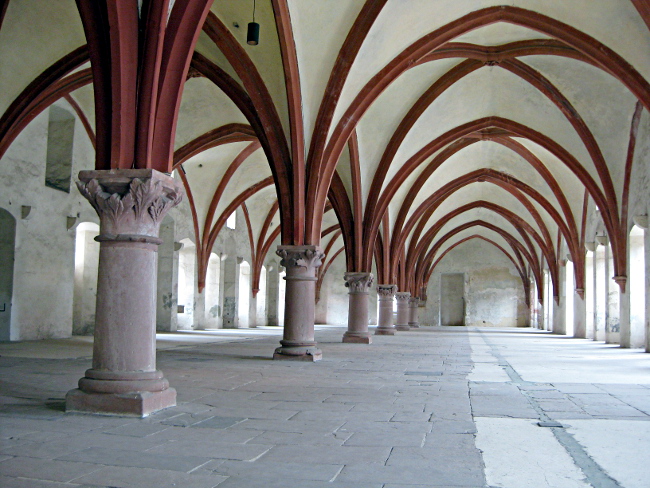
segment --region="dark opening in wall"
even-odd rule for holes
[[[52,188],[69,193],[70,189],[72,166],[72,157],[75,119],[73,115],[66,110],[56,106],[52,106],[49,110],[48,138],[46,164],[45,185]]]

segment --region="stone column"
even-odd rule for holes
[[[281,264],[286,270],[285,306],[283,340],[280,340],[281,346],[275,350],[273,359],[284,359],[314,361],[322,359],[322,352],[317,348],[314,338],[315,298],[316,271],[322,264],[323,253],[320,247],[309,245],[298,246],[288,245],[281,245],[276,252],[282,259]]]
[[[573,312],[574,322],[574,337],[579,338],[586,338],[587,334],[586,325],[586,312],[585,289],[576,289],[574,296],[573,307],[574,313]]]
[[[418,311],[419,301],[419,297],[410,297],[408,303],[409,311],[409,315],[408,324],[410,328],[420,328],[419,321],[419,315]]]
[[[379,304],[378,325],[374,335],[395,335],[395,328],[393,325],[393,304],[394,296],[397,290],[397,285],[377,285],[377,291]]]
[[[347,343],[358,343],[369,344],[372,342],[368,329],[368,301],[369,289],[375,279],[371,273],[363,272],[348,272],[344,274],[345,286],[349,288],[349,298],[348,329],[344,334],[342,342]]]
[[[555,308],[554,306],[553,325],[553,333],[565,335],[567,331],[566,316],[566,295],[567,291],[566,280],[572,278],[567,276],[566,267],[566,260],[561,260],[560,263],[558,280],[559,290],[559,296],[557,300],[554,300]]]
[[[411,329],[408,324],[409,318],[409,304],[410,292],[396,292],[397,308],[397,314],[395,328],[399,331],[407,331]]]
[[[81,171],[78,187],[100,216],[100,235],[96,238],[100,245],[97,304],[92,367],[79,382],[79,389],[71,390],[66,396],[66,410],[107,414],[129,415],[143,417],[158,410],[175,405],[176,392],[156,367],[155,325],[156,321],[157,246],[162,242],[158,239],[160,223],[167,211],[179,203],[182,197],[182,187],[171,177],[150,169],[133,170]]]

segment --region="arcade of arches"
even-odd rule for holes
[[[245,43],[253,2],[238,0],[2,0],[0,10],[0,339],[18,341],[95,334],[93,365],[67,397],[67,410],[144,415],[175,404],[177,393],[157,368],[153,332],[283,325],[283,337],[273,359],[317,361],[323,356],[314,336],[314,323],[348,324],[341,341],[369,345],[374,335],[399,335],[419,326],[458,325],[535,328],[650,351],[650,232],[650,0],[494,1],[358,0],[284,0],[257,0],[255,18],[261,27],[259,45]]]

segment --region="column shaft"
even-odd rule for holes
[[[316,361],[322,359],[322,352],[317,348],[314,338],[315,297],[316,270],[322,264],[321,260],[324,256],[320,248],[316,246],[279,246],[277,252],[282,259],[281,263],[286,269],[285,309],[283,339],[280,347],[275,350],[273,359],[286,359]]]
[[[393,324],[393,306],[394,296],[397,289],[396,285],[378,285],[377,289],[379,305],[378,322],[378,326],[375,332],[375,335],[395,335],[395,328]]]
[[[410,292],[396,292],[397,308],[397,314],[395,328],[399,331],[407,331],[411,329],[408,324],[409,318],[409,309],[408,304],[410,296]]]
[[[345,273],[344,278],[349,289],[349,298],[348,329],[344,334],[342,342],[347,343],[359,343],[370,344],[372,341],[368,329],[368,293],[369,287],[373,285],[374,278],[371,273],[360,272],[356,273],[353,272],[349,273]]]
[[[157,410],[175,405],[176,393],[156,367],[155,338],[156,316],[157,251],[160,222],[170,208],[178,204],[182,196],[182,188],[170,177],[153,170],[111,170],[107,171],[81,171],[78,185],[81,192],[90,202],[100,216],[100,234],[96,239],[101,242],[97,292],[97,306],[92,366],[79,381],[79,389],[71,390],[66,397],[66,410],[108,414],[145,416]]]
[[[410,328],[420,328],[419,319],[419,315],[418,310],[420,298],[416,297],[410,297],[408,302],[409,310],[409,317],[408,324]]]

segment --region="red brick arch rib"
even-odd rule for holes
[[[277,199],[268,212],[259,234],[256,246],[251,239],[251,249],[257,249],[253,257],[252,270],[252,279],[251,284],[253,295],[256,296],[259,291],[259,285],[262,267],[270,246],[275,239],[279,234],[281,227],[279,226],[270,234],[269,239],[265,241],[266,235],[274,217],[278,210],[279,206]]]
[[[650,30],[650,0],[631,0],[641,16]]]
[[[294,214],[296,210],[296,197],[293,193],[293,172],[291,164],[291,156],[280,118],[270,93],[256,67],[243,48],[234,37],[230,31],[216,15],[209,13],[202,30],[206,33],[224,55],[242,81],[244,89],[260,122],[258,127],[249,121],[256,131],[263,145],[275,179],[280,206],[282,233],[282,242],[286,244],[292,243],[296,225],[303,225],[295,223],[299,220]]]
[[[350,270],[354,265],[355,233],[355,218],[348,194],[337,171],[334,175],[328,194],[329,201],[337,217],[343,237],[346,260],[346,269]]]
[[[388,184],[380,197],[374,214],[365,230],[368,236],[363,242],[373,242],[375,238],[381,217],[386,210],[391,200],[399,188],[410,174],[431,155],[455,141],[476,132],[494,129],[504,130],[509,135],[514,135],[528,139],[543,147],[553,154],[568,167],[585,186],[594,200],[600,208],[607,208],[605,198],[597,184],[588,173],[573,156],[551,139],[536,131],[516,122],[497,117],[488,117],[466,123],[451,130],[426,145],[407,161],[402,168]],[[616,228],[617,217],[603,212],[605,225],[612,229]],[[372,254],[366,249],[365,263],[368,264]]]
[[[526,302],[529,306],[530,296],[529,298],[530,290],[530,285],[527,278],[528,278],[522,267],[504,248],[494,241],[486,237],[477,234],[464,238],[453,244],[442,253],[440,257],[439,256],[426,273],[428,277],[431,275],[439,263],[444,257],[448,253],[457,247],[468,241],[475,239],[479,239],[489,243],[498,249],[512,262],[516,269],[522,280],[522,284],[524,288],[524,292],[526,296]],[[424,282],[420,286],[424,286]]]
[[[537,54],[550,54],[570,57],[588,62],[587,58],[577,51],[558,41],[552,40],[529,40],[497,46],[487,47],[463,43],[448,43],[424,58],[422,62],[451,57],[466,57],[470,58],[451,69],[431,86],[413,105],[394,133],[381,158],[369,194],[366,216],[372,215],[373,210],[387,171],[405,137],[424,111],[448,88],[467,75],[492,61],[500,62],[518,56]],[[517,62],[513,65],[505,63],[503,67],[531,83],[556,105],[569,119],[573,126],[586,127],[571,105],[552,84],[539,73],[526,70],[522,67],[523,63]],[[586,146],[596,148],[595,153],[601,154],[593,137],[582,139]],[[606,169],[602,155],[594,164],[600,163]],[[590,135],[589,129],[578,132],[582,137],[582,131]],[[606,178],[610,177],[607,171]]]
[[[568,235],[568,228],[552,205],[535,190],[514,178],[491,169],[482,169],[462,176],[448,183],[438,190],[415,210],[401,234],[393,238],[401,240],[401,246],[402,250],[406,238],[417,221],[420,232],[424,227],[429,217],[436,208],[449,196],[463,187],[475,182],[488,181],[499,186],[513,195],[530,211],[533,207],[529,205],[520,193],[521,192],[526,194],[538,202],[555,222],[560,230],[560,234]],[[548,250],[546,255],[551,272],[556,272],[556,263],[552,245],[548,242],[550,237],[546,228],[543,224],[541,228],[545,237],[544,244]],[[434,228],[429,229],[422,240],[418,239],[419,233],[411,240],[419,242],[429,240],[436,232],[437,223]],[[409,254],[418,255],[422,250],[410,249]],[[401,252],[397,252],[392,256],[400,256]]]
[[[454,218],[465,213],[478,208],[485,208],[501,216],[513,226],[521,236],[524,242],[521,244],[527,251],[530,256],[536,256],[537,253],[533,244],[530,239],[532,237],[549,263],[554,263],[555,257],[552,249],[547,246],[539,235],[528,223],[512,212],[498,205],[489,202],[481,201],[476,201],[465,205],[443,216],[418,244],[414,256],[410,256],[407,260],[407,273],[412,276],[415,275],[416,267],[416,262],[420,268],[427,259],[424,254],[434,240],[437,233],[441,229]]]
[[[282,56],[289,117],[292,164],[293,171],[292,178],[292,190],[294,198],[298,199],[298,204],[301,209],[298,214],[304,217],[305,167],[305,142],[302,105],[302,99],[299,70],[295,42],[293,35],[290,11],[287,0],[272,0],[272,3]],[[294,234],[304,235],[304,221],[298,218],[294,226]]]
[[[492,224],[479,219],[464,224],[452,230],[446,234],[437,241],[427,255],[422,266],[417,272],[422,276],[422,282],[428,282],[433,271],[431,264],[436,253],[445,242],[464,230],[469,229],[476,226],[483,227],[494,232],[502,237],[515,250],[516,248],[533,267],[536,262],[534,257],[514,237],[504,230]]]
[[[581,53],[621,81],[646,107],[650,110],[650,84],[628,63],[620,56],[606,46],[575,28],[539,13],[511,6],[498,6],[479,10],[462,17],[419,39],[396,57],[369,81],[360,92],[335,129],[328,145],[327,155],[320,166],[317,177],[310,178],[307,199],[307,211],[308,227],[306,231],[308,238],[317,241],[318,237],[316,230],[320,228],[321,216],[318,209],[322,207],[333,171],[343,146],[362,115],[387,86],[419,60],[455,37],[480,27],[498,22],[506,22],[532,29],[560,40]]]
[[[550,188],[563,212],[565,225],[557,213],[551,210],[551,214],[563,231],[571,253],[576,264],[576,275],[578,284],[584,282],[584,257],[582,252],[575,220],[567,200],[556,181],[550,172],[539,159],[522,145],[509,137],[494,135],[481,134],[458,140],[446,148],[432,160],[414,183],[411,189],[418,189],[424,187],[427,180],[443,161],[456,152],[479,140],[489,139],[501,144],[515,151],[535,169],[542,177]],[[437,201],[437,205],[429,205],[421,217],[411,219],[407,231],[403,232],[404,221],[418,192],[411,190],[407,195],[399,210],[398,216],[395,223],[392,242],[391,255],[398,256],[409,232],[415,227],[414,236],[411,240],[411,248],[408,253],[413,252],[413,247],[428,220],[437,207],[448,195]],[[552,247],[551,239],[541,218],[533,206],[518,192],[511,192],[527,209],[537,223],[538,227],[544,231],[544,238],[547,246]],[[547,208],[552,209],[549,202],[542,198],[540,194],[532,193]]]
[[[222,69],[204,56],[199,53],[195,52],[193,58],[192,67],[220,88],[237,106],[244,115],[253,129],[263,148],[271,169],[275,182],[276,192],[278,196],[281,219],[281,226],[283,235],[291,235],[292,206],[290,179],[285,160],[277,158],[278,152],[277,144],[273,143],[264,125],[263,119],[257,111],[253,101],[242,87]]]
[[[45,86],[41,92],[37,92],[30,89],[31,85],[13,102],[0,120],[0,158],[6,151],[16,138],[34,118],[56,101],[76,90],[92,82],[92,75],[90,69],[83,69],[68,76],[58,79],[53,79],[49,85]],[[40,87],[43,83],[33,83]]]
[[[339,98],[350,70],[369,31],[388,0],[366,0],[346,38],[339,52],[326,87],[319,109],[315,123],[307,160],[307,180],[306,213],[305,219],[311,219],[312,210],[309,205],[312,200],[310,195],[316,192],[319,186],[320,176],[323,169],[323,156],[330,127]],[[320,220],[317,225],[310,229],[309,221],[305,227],[307,243],[317,244],[320,232]],[[317,214],[321,216],[322,203],[327,193],[327,189],[323,189],[324,193],[322,201],[316,204]],[[327,187],[333,174],[334,166],[327,178]],[[345,138],[343,145],[350,139],[351,131]],[[314,234],[310,235],[311,230]]]

